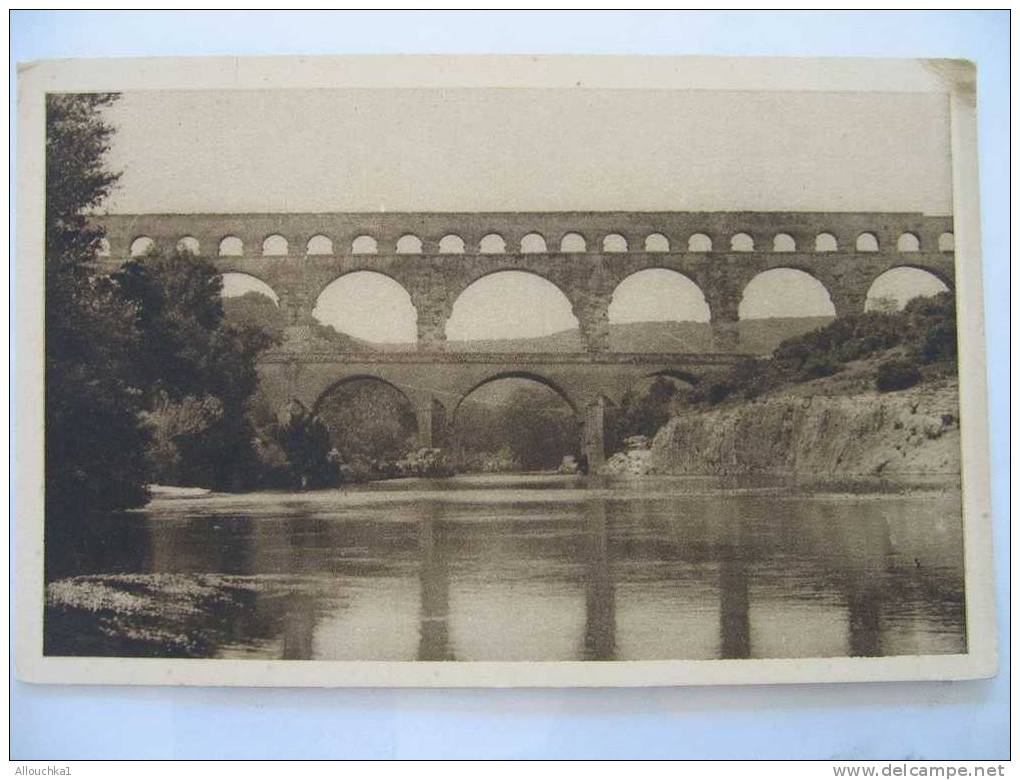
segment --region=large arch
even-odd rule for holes
[[[320,419],[329,433],[331,445],[338,451],[342,462],[347,463],[361,459],[395,460],[402,458],[419,446],[419,433],[414,400],[399,386],[385,378],[369,373],[361,373],[343,377],[332,383],[319,394],[312,407],[312,413]]]
[[[476,383],[458,399],[449,420],[448,443],[453,461],[458,471],[530,471],[559,469],[565,456],[581,458],[582,422],[574,400],[563,387],[543,374],[523,370],[497,372]]]
[[[446,327],[447,339],[455,341],[538,338],[579,327],[570,299],[560,287],[538,272],[509,267],[499,267],[473,278],[459,293],[454,301]]]
[[[610,323],[624,323],[661,321],[694,322],[710,322],[711,312],[702,290],[690,277],[674,269],[658,266],[637,270],[623,278],[613,290],[608,315]],[[689,313],[694,316],[682,316]]]
[[[509,370],[507,371],[498,371],[471,385],[469,389],[460,394],[450,414],[451,423],[455,422],[458,411],[463,403],[470,395],[484,386],[503,379],[518,379],[529,380],[545,386],[552,390],[564,400],[575,414],[579,414],[581,409],[580,401],[573,398],[562,386],[552,379],[536,372],[524,370]]]
[[[865,311],[895,311],[901,309],[913,298],[931,296],[951,289],[947,281],[929,269],[910,265],[900,265],[889,269],[875,277],[868,289],[865,306]]]
[[[221,295],[226,298],[240,297],[250,293],[256,293],[264,296],[272,300],[274,304],[279,305],[279,296],[273,288],[264,280],[249,273],[237,271],[227,271],[220,274],[222,285]]]
[[[318,394],[312,406],[311,411],[314,415],[319,412],[323,399],[338,389],[347,384],[364,381],[375,381],[386,385],[401,395],[412,409],[414,408],[414,401],[405,391],[396,384],[388,379],[374,374],[366,373],[359,373],[342,377],[332,382]]]
[[[701,377],[697,374],[687,369],[677,368],[663,368],[644,375],[641,379],[648,379],[656,377],[663,377],[680,381],[693,385],[697,385],[701,381]]]
[[[757,274],[744,287],[738,310],[739,320],[778,318],[815,317],[829,317],[837,315],[829,289],[817,278],[805,270],[790,266],[782,266],[768,269]]]
[[[352,270],[334,279],[319,292],[312,315],[317,321],[353,338],[374,343],[413,344],[417,342],[417,311],[406,288],[391,276],[375,270]]]

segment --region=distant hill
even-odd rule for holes
[[[669,352],[706,353],[716,351],[712,325],[708,323],[686,322],[636,322],[609,325],[609,347],[612,352]],[[821,327],[831,321],[832,317],[783,317],[739,321],[739,351],[762,355],[771,353],[783,340]],[[465,341],[448,341],[445,349],[450,352],[535,352],[556,353],[577,352],[583,350],[584,344],[579,330],[571,329],[540,337],[516,339],[488,339]],[[283,337],[283,317],[277,306],[262,294],[250,292],[245,295],[223,299],[223,307],[227,319],[238,324],[262,327],[277,338]],[[373,343],[344,334],[327,325],[316,324],[314,336],[318,339],[351,351],[408,351],[409,344]]]
[[[226,297],[222,301],[224,316],[227,321],[239,326],[258,327],[264,330],[278,342],[282,341],[284,325],[283,315],[278,306],[269,298],[261,293],[252,291],[239,296]],[[315,323],[314,328],[314,337],[338,346],[343,349],[355,351],[376,350],[377,346],[340,332],[331,326]],[[407,345],[389,345],[405,349]]]
[[[683,352],[699,354],[717,350],[713,336],[713,326],[708,323],[686,322],[638,322],[609,325],[609,347],[612,352]],[[821,327],[831,321],[833,317],[788,317],[748,320],[740,321],[737,326],[740,351],[763,355],[771,353],[781,341]],[[456,352],[466,351],[547,352],[575,352],[584,348],[579,330],[568,330],[537,338],[490,340],[456,341],[447,342],[447,351]]]

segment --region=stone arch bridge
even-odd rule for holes
[[[259,366],[263,391],[273,404],[297,400],[310,409],[336,383],[360,377],[381,379],[400,389],[416,407],[422,444],[440,444],[461,400],[476,387],[498,377],[519,376],[537,379],[559,392],[576,412],[583,434],[583,450],[595,470],[603,463],[602,417],[605,400],[616,401],[637,378],[666,373],[693,379],[709,367],[731,364],[742,357],[736,329],[744,289],[759,273],[780,268],[804,271],[825,286],[837,315],[861,311],[873,281],[895,267],[924,269],[952,288],[955,268],[951,217],[908,213],[816,212],[516,212],[510,213],[144,214],[120,214],[94,217],[106,230],[104,265],[115,267],[134,255],[182,248],[209,260],[223,273],[241,273],[260,279],[274,289],[286,323],[284,345],[264,355]],[[458,296],[473,283],[490,274],[509,270],[529,272],[552,282],[568,298],[579,325],[585,349],[576,353],[449,353],[444,350],[446,324]],[[645,269],[669,269],[697,284],[709,309],[716,347],[712,354],[621,354],[608,351],[608,310],[615,289],[625,278]],[[344,352],[312,338],[312,311],[321,292],[335,279],[358,270],[386,274],[406,290],[417,313],[417,346],[405,352]]]

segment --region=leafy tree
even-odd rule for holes
[[[161,422],[179,417],[182,408],[198,402],[216,407],[220,413],[203,417],[204,425],[177,432],[172,441],[179,455],[171,472],[157,470],[155,478],[221,489],[236,489],[252,486],[258,466],[253,446],[255,432],[247,416],[248,403],[257,386],[256,355],[272,343],[272,337],[259,327],[234,325],[224,320],[221,295],[223,283],[214,266],[185,252],[178,251],[167,257],[154,254],[127,263],[113,278],[123,298],[132,303],[137,313],[135,324],[142,349],[134,366],[135,380],[145,391],[150,420],[159,429]],[[154,465],[169,462],[164,458],[153,458]],[[156,437],[162,447],[167,439]]]
[[[45,486],[47,533],[62,533],[88,510],[122,508],[144,504],[146,473],[144,451],[149,436],[139,418],[143,396],[132,382],[131,366],[139,351],[134,307],[121,298],[115,284],[96,270],[95,263],[104,233],[89,222],[86,214],[104,201],[119,176],[107,168],[105,158],[114,129],[102,117],[102,110],[114,102],[116,94],[50,94],[46,102],[45,325]]]
[[[289,478],[287,487],[325,487],[338,482],[338,472],[329,455],[331,448],[329,431],[323,421],[295,403],[280,421],[270,429],[270,435],[286,458],[285,471]]]
[[[236,327],[258,329],[263,331],[276,343],[282,342],[284,327],[284,317],[278,306],[271,298],[257,291],[250,291],[242,295],[222,299],[222,306],[225,319]]]
[[[572,412],[551,390],[540,387],[518,389],[509,399],[502,417],[503,439],[508,443],[514,459],[525,471],[556,468],[566,454],[578,455],[579,443],[578,428]]]
[[[650,384],[642,390],[632,390],[625,394],[618,408],[608,407],[606,414],[606,448],[608,452],[615,452],[623,449],[625,439],[638,434],[652,438],[674,413],[677,406],[687,393],[687,389],[674,380],[661,376],[656,376]]]
[[[415,412],[406,398],[397,390],[386,383],[374,380],[358,380],[345,383],[336,388],[319,403],[317,413],[330,432],[333,447],[337,449],[343,462],[349,462],[356,459],[385,460],[398,460],[417,447],[417,422]]]
[[[933,296],[916,298],[909,302],[904,310],[904,315],[908,322],[912,336],[911,341],[913,352],[923,363],[934,363],[938,362],[955,364],[958,353],[956,324],[955,298],[951,292],[945,291]]]

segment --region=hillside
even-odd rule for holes
[[[688,396],[691,405],[674,416],[654,437],[648,465],[654,472],[674,474],[764,474],[901,477],[915,475],[956,480],[960,472],[960,442],[955,301],[948,291],[929,298],[915,298],[900,312],[851,314],[827,326],[781,344],[770,360],[748,361],[706,380]]]
[[[674,352],[705,353],[715,351],[712,324],[697,322],[640,322],[609,325],[609,350],[616,352]],[[740,351],[757,355],[769,354],[784,339],[813,330],[831,321],[831,317],[795,317],[747,320],[737,323]],[[450,352],[535,352],[554,353],[583,351],[583,341],[579,330],[573,329],[535,338],[448,341],[445,349]],[[223,299],[223,306],[226,319],[240,325],[261,327],[278,339],[283,337],[283,318],[277,306],[262,294],[251,292],[244,295]],[[342,333],[327,325],[318,324],[315,331],[316,338],[352,351],[402,352],[412,348],[409,344],[371,342]]]
[[[854,388],[845,379],[826,378],[770,394],[750,402],[725,404],[710,410],[696,409],[675,416],[654,436],[649,467],[657,473],[699,475],[774,474],[827,476],[880,476],[887,478],[933,475],[951,481],[959,478],[960,448],[958,389],[955,379],[936,380],[906,390],[881,394],[872,389]]]
[[[710,323],[687,322],[640,322],[636,323],[616,323],[609,326],[609,350],[616,352],[672,352],[707,353],[717,350],[713,336],[713,327]],[[813,330],[830,322],[832,317],[795,317],[748,320],[738,322],[739,350],[752,354],[769,354],[784,339]],[[576,352],[584,348],[579,330],[569,330],[537,338],[488,340],[454,341],[447,342],[447,350],[453,352],[481,351],[488,352]]]

